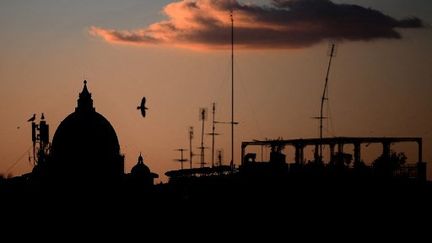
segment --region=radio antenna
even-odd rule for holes
[[[320,138],[319,153],[319,158],[322,162],[322,155],[323,147],[322,149],[323,129],[323,120],[327,118],[328,117],[324,117],[323,110],[325,101],[328,100],[328,83],[331,65],[332,64],[332,60],[335,55],[335,51],[336,45],[335,43],[331,43],[330,46],[329,57],[329,61],[326,74],[324,87],[323,92],[321,99],[320,112],[320,116],[318,117],[319,121],[319,134]]]

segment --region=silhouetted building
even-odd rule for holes
[[[131,175],[130,175],[134,183],[144,186],[152,186],[154,183],[154,179],[160,177],[156,174],[151,172],[148,166],[145,165],[143,159],[142,155],[141,154],[139,155],[137,164],[133,167],[131,171]]]
[[[92,97],[87,88],[87,81],[84,81],[84,86],[82,91],[79,95],[78,103],[75,111],[65,118],[58,127],[53,138],[50,160],[46,165],[48,174],[51,178],[60,179],[78,183],[94,181],[103,182],[120,180],[124,174],[124,157],[120,152],[119,142],[116,133],[114,129],[106,118],[94,110]]]

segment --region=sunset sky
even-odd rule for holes
[[[200,126],[198,115],[200,106],[210,108],[213,101],[217,104],[217,120],[226,121],[230,119],[231,79],[230,40],[230,9],[234,8],[236,27],[235,77],[236,119],[240,124],[236,128],[235,163],[239,165],[241,141],[260,139],[318,137],[318,121],[311,118],[319,115],[320,101],[328,60],[329,40],[337,40],[337,54],[333,61],[329,84],[329,99],[326,112],[330,118],[325,124],[324,136],[397,136],[424,137],[424,161],[432,163],[432,0],[238,0],[199,0],[195,1],[145,0],[102,1],[92,0],[37,0],[31,1],[1,0],[0,5],[0,118],[0,174],[20,175],[31,171],[32,167],[28,160],[31,146],[31,126],[26,121],[35,113],[44,113],[50,126],[51,139],[59,123],[75,109],[78,95],[86,78],[97,111],[106,117],[117,131],[122,153],[126,155],[125,170],[128,173],[142,151],[145,163],[164,180],[163,172],[179,168],[177,147],[188,148],[188,126],[195,127],[194,152],[198,153]],[[224,163],[230,163],[230,130],[228,125],[217,125],[217,131],[222,134],[216,139],[216,149],[224,149]],[[407,151],[408,161],[416,162],[415,145],[393,147],[398,152]],[[379,155],[380,146],[371,146],[362,153],[367,162]],[[143,119],[136,107],[143,96],[147,96],[148,116]],[[287,149],[289,162],[294,157],[291,150]],[[205,145],[210,146],[212,140],[206,135]],[[206,132],[210,132],[211,124],[206,122]],[[206,154],[206,161],[210,162],[210,150]],[[432,180],[432,167],[428,177]]]

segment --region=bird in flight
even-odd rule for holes
[[[34,113],[32,117],[28,119],[28,122],[32,122],[35,121],[36,117],[36,113],[35,115]]]
[[[140,107],[139,105],[137,108],[139,110],[141,110],[141,113],[144,118],[146,115],[146,110],[148,109],[145,105],[146,101],[146,97],[143,97],[141,101]]]

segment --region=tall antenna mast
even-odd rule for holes
[[[224,150],[220,149],[216,151],[218,160],[217,159],[218,163],[218,166],[222,166],[223,160],[223,151]]]
[[[327,94],[328,92],[328,82],[332,60],[335,55],[335,50],[336,44],[331,42],[329,56],[329,61],[326,75],[324,88],[321,100],[320,112],[320,116],[318,118],[320,121],[319,133],[320,137],[319,153],[319,157],[321,161],[322,159],[322,154],[323,148],[322,149],[323,130],[323,120],[327,117],[324,117],[323,112],[324,104],[325,100],[328,100]]]
[[[213,103],[212,110],[212,116],[213,114],[212,121],[212,132],[206,134],[212,136],[212,153],[211,164],[213,168],[215,165],[214,161],[215,155],[215,136],[219,135],[219,133],[216,133],[215,130],[216,129],[215,126],[217,122],[215,120],[216,105],[217,104]]]
[[[230,15],[231,19],[231,71],[232,95],[231,125],[231,158],[230,165],[231,169],[234,169],[234,119],[234,15],[234,11],[232,7]]]
[[[189,158],[190,165],[190,169],[194,168],[193,167],[192,159],[194,155],[192,149],[192,140],[194,136],[194,133],[193,126],[190,126],[189,129],[189,152],[190,160]]]
[[[205,121],[207,118],[207,109],[205,108],[200,108],[200,121],[202,121],[202,125],[201,142],[201,146],[199,147],[201,152],[200,153],[200,164],[201,168],[203,168],[205,164],[204,153],[204,148],[205,150],[204,143],[204,125]]]
[[[180,159],[178,159],[174,160],[180,162],[181,166],[181,170],[185,169],[184,168],[183,163],[187,161],[187,159],[184,159],[183,152],[187,151],[187,149],[181,148],[175,150],[180,152]]]

